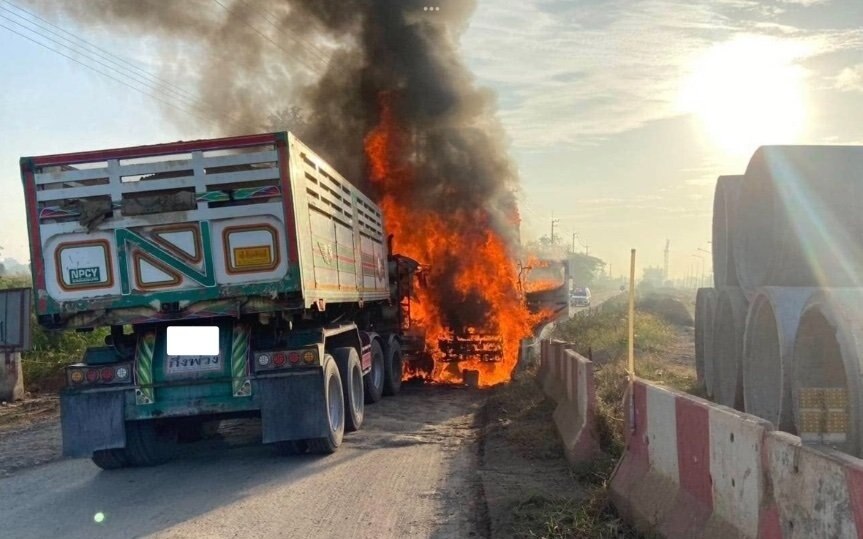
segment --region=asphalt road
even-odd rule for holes
[[[154,468],[101,471],[87,459],[64,459],[16,471],[0,480],[0,538],[24,538],[215,537],[285,537],[312,538],[461,537],[484,536],[487,525],[483,498],[477,475],[477,414],[483,399],[482,392],[455,388],[406,387],[402,394],[368,407],[365,428],[347,436],[341,449],[332,456],[279,457],[267,446],[260,445],[260,426],[252,421],[234,421],[222,426],[218,438],[182,446],[182,454],[170,463]]]

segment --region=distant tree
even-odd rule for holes
[[[290,131],[303,138],[309,127],[309,123],[301,108],[295,105],[286,109],[270,114],[265,129],[272,131]]]
[[[593,282],[599,272],[605,267],[606,263],[599,258],[581,253],[569,253],[568,256],[569,267],[574,286],[590,286]]]

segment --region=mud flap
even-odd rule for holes
[[[325,412],[324,392],[322,370],[298,373],[279,377],[260,377],[255,381],[257,386],[256,391],[260,400],[263,443],[316,438],[327,436],[329,431],[328,421]]]
[[[65,393],[61,395],[61,424],[63,455],[69,457],[90,457],[94,451],[115,448],[123,448],[126,444],[126,437],[124,419],[125,391],[111,391],[109,392],[79,393]]]

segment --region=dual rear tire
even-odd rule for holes
[[[163,463],[170,459],[173,453],[173,449],[177,441],[177,429],[170,425],[162,425],[152,421],[127,421],[125,425],[126,439],[126,447],[95,451],[92,456],[92,462],[103,469],[109,470],[127,467],[140,467],[155,466]]]

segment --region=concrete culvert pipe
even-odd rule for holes
[[[719,403],[739,410],[743,410],[742,371],[742,351],[746,317],[748,304],[742,289],[735,287],[719,288],[710,348],[714,362],[714,379],[713,386],[714,400]]]
[[[795,433],[791,395],[793,354],[794,343],[803,307],[815,290],[811,288],[783,287],[761,287],[750,303],[745,327],[742,368],[744,408],[746,412],[770,421],[780,430]]]
[[[737,226],[732,247],[739,285],[748,290],[761,286],[818,286],[822,287],[863,286],[863,244],[859,240],[863,235],[863,215],[859,202],[863,196],[863,147],[815,146],[765,146],[756,151],[749,164],[739,192],[737,211]]]
[[[733,243],[736,229],[738,196],[744,176],[736,175],[734,176],[720,176],[717,181],[714,196],[712,234],[712,256],[715,287],[738,286],[738,282],[733,252]]]
[[[708,396],[713,396],[714,373],[713,356],[710,350],[713,326],[716,297],[716,290],[712,288],[699,288],[696,295],[694,336],[695,342],[695,357],[697,378],[699,383],[704,387]]]
[[[863,355],[863,289],[833,289],[818,291],[810,297],[803,311],[795,339],[792,393],[795,426],[798,434],[805,443],[832,447],[856,456],[861,456],[861,423],[863,419],[861,408],[861,359]]]

